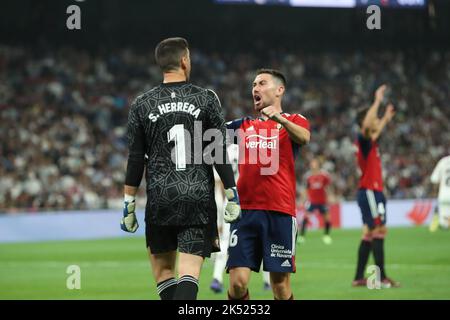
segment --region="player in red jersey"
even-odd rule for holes
[[[381,160],[378,145],[378,139],[385,126],[391,121],[395,113],[393,105],[389,103],[382,118],[378,118],[378,113],[379,107],[383,100],[385,95],[386,85],[382,85],[376,91],[375,96],[375,100],[370,108],[359,111],[357,116],[357,120],[361,130],[358,135],[356,143],[357,147],[357,159],[361,174],[357,199],[362,214],[363,224],[363,233],[362,238],[358,252],[358,257],[356,274],[352,286],[367,286],[367,281],[364,277],[365,268],[371,251],[373,252],[374,260],[380,272],[380,284],[382,288],[398,287],[399,283],[387,277],[384,265],[384,240],[386,232],[386,201],[383,191],[383,181]]]
[[[282,111],[281,102],[285,89],[286,81],[284,75],[278,71],[270,69],[260,69],[253,84],[254,109],[262,116],[256,119],[245,118],[230,122],[227,126],[234,134],[240,148],[238,189],[242,211],[241,219],[231,224],[230,229],[229,258],[227,262],[227,270],[230,274],[229,299],[249,299],[248,285],[251,271],[258,272],[262,261],[264,270],[269,271],[274,298],[281,300],[294,299],[290,283],[290,273],[295,272],[295,240],[297,231],[295,206],[296,186],[294,160],[300,146],[308,143],[310,138],[309,123],[306,118],[298,114],[287,114]]]
[[[307,190],[308,200],[305,206],[306,211],[305,216],[302,222],[300,235],[299,238],[299,243],[303,243],[305,240],[305,234],[308,222],[309,222],[309,215],[317,211],[323,216],[325,224],[323,242],[328,245],[332,243],[332,240],[330,236],[331,221],[327,201],[327,189],[330,185],[331,179],[327,172],[321,170],[319,159],[314,158],[310,163],[310,171],[306,178],[307,184]]]

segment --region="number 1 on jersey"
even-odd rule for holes
[[[184,128],[184,124],[175,124],[168,132],[168,142],[175,141],[175,162],[177,171],[184,171],[186,168],[186,154]]]

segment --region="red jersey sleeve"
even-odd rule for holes
[[[299,114],[292,114],[288,119],[298,125],[310,131],[310,125],[308,120],[303,116]]]

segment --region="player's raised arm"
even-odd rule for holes
[[[375,99],[373,103],[369,109],[368,110],[361,124],[361,130],[364,137],[367,138],[371,137],[371,129],[376,121],[378,120],[378,109],[384,98],[384,95],[387,87],[384,83],[376,90],[375,95]]]
[[[121,221],[121,229],[127,232],[135,232],[138,228],[138,224],[135,213],[135,199],[138,188],[141,182],[144,170],[145,160],[145,137],[143,128],[138,115],[138,105],[135,101],[132,105],[130,109],[127,126],[127,135],[129,152],[124,190],[124,202],[123,217]]]
[[[371,135],[372,140],[377,140],[381,133],[385,127],[392,119],[395,114],[394,106],[390,103],[387,107],[383,117],[381,119],[375,126],[375,128]]]

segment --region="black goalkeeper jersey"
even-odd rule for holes
[[[146,158],[147,203],[146,208],[146,223],[161,225],[203,225],[216,222],[216,207],[214,195],[214,180],[212,166],[204,162],[202,156],[206,146],[212,142],[203,142],[203,134],[208,129],[219,129],[221,133],[221,143],[225,144],[225,123],[219,99],[213,91],[196,86],[187,82],[172,83],[162,84],[137,97],[130,109],[127,128],[127,135],[130,155]]]

